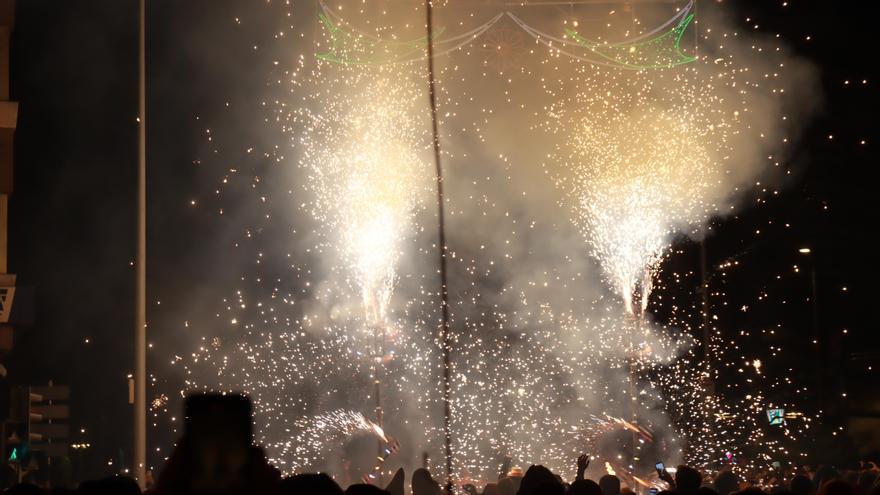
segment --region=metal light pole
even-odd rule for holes
[[[712,349],[711,345],[712,337],[712,331],[710,315],[709,292],[709,267],[706,240],[705,238],[700,241],[700,270],[701,280],[700,284],[701,310],[702,342],[702,348],[706,374],[703,384],[709,394],[715,395],[715,386],[714,373],[712,367]]]
[[[377,425],[384,428],[384,410],[382,404],[382,381],[384,368],[385,346],[386,337],[385,322],[383,321],[381,325],[377,324],[374,328],[374,368],[373,372],[375,400],[375,416]],[[377,438],[377,456],[382,458],[386,441],[381,438]],[[375,481],[378,486],[382,479],[381,472],[377,472]]]
[[[809,257],[810,267],[810,284],[811,322],[813,338],[814,359],[818,362],[825,362],[827,356],[822,356],[821,353],[824,344],[820,329],[819,320],[818,295],[817,284],[816,261],[815,254],[812,248],[808,247],[802,247],[797,250],[801,255]],[[816,366],[816,386],[819,397],[823,397],[826,392],[825,388],[825,368]]]
[[[443,416],[444,450],[445,457],[446,493],[451,495],[453,491],[452,471],[451,416],[451,361],[450,357],[451,341],[449,330],[448,286],[447,281],[447,250],[445,234],[445,202],[436,99],[436,88],[434,66],[433,20],[433,7],[432,0],[425,0],[426,12],[428,81],[429,85],[429,98],[431,110],[433,146],[436,174],[438,209],[438,226],[440,291],[441,301],[441,320],[440,337],[442,349],[443,373],[443,381],[442,398],[444,411]]]
[[[817,297],[817,282],[815,260],[812,249],[808,247],[803,247],[798,249],[799,253],[806,256],[811,256],[810,263],[811,302],[812,327],[814,339],[818,344],[820,338],[819,331]]]
[[[137,240],[135,265],[136,269],[135,334],[134,407],[134,475],[141,489],[145,489],[146,475],[146,309],[146,167],[145,74],[145,0],[139,0],[138,76],[138,165],[137,188]]]
[[[629,349],[630,355],[629,362],[630,408],[630,421],[634,424],[638,424],[639,405],[638,400],[638,383],[636,343],[636,339],[642,330],[642,325],[643,313],[634,314],[635,320],[635,335],[631,334],[630,337]],[[631,464],[630,468],[635,473],[635,466],[639,458],[639,453],[638,434],[633,431],[631,436],[632,446],[632,455],[630,459]],[[640,300],[639,305],[644,304]]]

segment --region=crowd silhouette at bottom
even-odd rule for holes
[[[238,395],[193,394],[187,398],[184,433],[155,483],[142,493],[156,495],[237,495],[254,494],[279,495],[443,495],[447,490],[438,483],[427,469],[417,469],[412,473],[408,487],[404,469],[399,469],[384,488],[369,484],[354,484],[344,489],[324,473],[298,474],[284,478],[268,461],[261,448],[252,444],[250,402],[246,397]],[[787,475],[749,481],[741,479],[734,470],[722,470],[709,478],[690,466],[677,466],[674,476],[664,469],[657,471],[665,488],[655,495],[880,495],[880,469],[875,462],[861,462],[843,470],[831,466],[803,467]],[[541,464],[533,465],[526,470],[510,466],[510,458],[506,459],[497,480],[478,487],[472,484],[450,487],[454,493],[472,495],[636,495],[614,475],[604,475],[597,481],[585,478],[590,459],[583,454],[576,461],[576,478],[568,482]],[[82,482],[75,490],[57,487],[50,489],[27,483],[15,484],[2,493],[9,495],[142,495],[136,480],[119,475],[101,480]]]

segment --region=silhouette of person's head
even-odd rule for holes
[[[83,483],[79,486],[78,493],[85,495],[101,495],[105,494],[134,495],[140,495],[141,492],[139,487],[133,479],[126,477],[112,476],[99,480]]]
[[[564,492],[564,488],[553,473],[547,468],[542,465],[532,465],[526,472],[523,478],[517,493],[520,495],[538,495],[540,487],[540,493],[554,493],[556,486],[561,487]]]
[[[766,495],[762,490],[756,487],[749,487],[740,491],[734,492],[737,495]]]
[[[843,478],[854,487],[858,486],[859,476],[858,469],[857,467],[853,470],[848,470],[844,472]]]
[[[365,484],[355,484],[348,487],[345,491],[345,495],[389,495],[389,492],[373,485]]]
[[[336,482],[326,474],[321,473],[319,474],[299,474],[284,479],[280,482],[281,490],[281,494],[286,495],[311,494],[320,495],[343,495],[343,492]]]
[[[399,468],[385,489],[391,495],[404,495],[404,491],[405,473],[403,468]]]
[[[814,487],[818,489],[831,480],[835,480],[840,478],[840,474],[834,467],[825,465],[819,467],[816,472],[813,478]]]
[[[819,491],[819,495],[856,495],[856,489],[849,483],[840,479],[834,479],[823,484]]]
[[[5,491],[4,494],[21,495],[44,495],[45,492],[37,486],[29,483],[19,483],[12,486]]]
[[[600,478],[598,484],[601,489],[602,495],[620,495],[621,486],[620,479],[615,476],[616,475],[606,474]]]
[[[565,486],[557,481],[558,482],[547,483],[543,483],[532,490],[532,495],[565,495]]]
[[[870,492],[872,488],[876,483],[878,478],[876,473],[869,471],[862,471],[859,476],[858,482],[857,482],[859,494],[862,495],[866,495]]]
[[[591,480],[585,479],[580,479],[572,483],[568,490],[568,495],[602,495],[604,493],[599,484]]]
[[[736,475],[731,471],[721,471],[716,477],[714,483],[714,490],[720,495],[728,495],[738,490],[738,480]],[[810,495],[808,494],[798,494],[801,495]]]
[[[676,492],[680,495],[696,495],[702,483],[702,476],[699,471],[684,465],[682,465],[677,468],[675,475]]]
[[[790,490],[796,495],[812,495],[814,491],[814,487],[812,481],[808,477],[801,475],[797,475],[792,478],[790,485]]]
[[[501,478],[498,483],[498,495],[516,495],[517,488],[514,484],[514,482],[509,478]]]
[[[412,495],[439,495],[441,492],[439,485],[432,477],[429,471],[423,468],[419,468],[413,472],[412,481]]]

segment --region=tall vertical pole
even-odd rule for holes
[[[701,313],[703,363],[705,371],[705,376],[701,381],[704,397],[712,397],[710,402],[703,402],[703,407],[715,402],[716,389],[712,358],[712,329],[710,316],[709,285],[709,267],[707,247],[707,241],[705,237],[699,243],[700,255],[700,281]],[[709,438],[715,438],[716,425],[710,421],[705,421],[703,428]],[[704,409],[703,416],[710,417],[712,412]],[[710,456],[719,453],[710,451]],[[715,444],[716,450],[719,445]]]
[[[634,424],[638,424],[638,415],[639,411],[638,392],[637,353],[636,354],[635,344],[637,336],[641,334],[642,328],[642,321],[644,313],[634,314],[635,320],[635,335],[630,334],[629,350],[630,356],[629,360],[630,400],[630,421]],[[636,463],[639,458],[639,453],[638,434],[633,431],[631,436],[632,446],[630,462],[630,470],[635,473]],[[644,304],[640,300],[639,305]]]
[[[812,327],[813,335],[816,342],[821,344],[821,337],[819,327],[818,299],[817,282],[817,276],[815,262],[815,257],[811,261],[810,275],[811,291],[811,305]]]
[[[700,262],[701,284],[700,290],[701,300],[701,317],[703,353],[707,367],[711,365],[710,361],[711,355],[711,336],[709,312],[708,260],[706,244],[706,239],[700,240]]]
[[[385,345],[386,335],[384,318],[381,324],[381,328],[377,325],[374,329],[374,346],[375,350],[374,365],[374,372],[375,416],[377,425],[384,428],[384,411],[382,405],[382,383],[384,368]],[[377,457],[383,457],[384,449],[386,442],[381,438],[377,438]],[[374,473],[377,477],[374,481],[377,485],[381,484],[382,478],[381,472]]]
[[[138,134],[137,219],[136,276],[135,365],[134,375],[135,383],[134,406],[134,471],[137,482],[143,491],[145,487],[146,461],[146,298],[146,172],[145,65],[145,0],[139,0],[138,79]]]
[[[817,277],[816,266],[816,255],[812,254],[810,261],[811,307],[811,313],[813,340],[814,358],[816,363],[828,363],[831,356],[822,354],[825,343],[820,329],[819,318]],[[817,394],[820,401],[825,401],[828,390],[826,378],[830,376],[829,369],[827,364],[824,366],[816,366],[816,380]],[[836,369],[836,362],[830,369]]]
[[[438,209],[438,232],[440,272],[441,322],[440,335],[443,366],[443,381],[442,385],[444,448],[445,457],[446,493],[451,495],[453,490],[452,473],[452,454],[450,420],[451,413],[450,392],[451,369],[450,354],[451,342],[449,332],[449,320],[447,270],[447,249],[445,233],[445,200],[439,135],[434,66],[433,19],[433,9],[432,0],[426,0],[426,23],[428,43],[427,51],[429,94],[431,111],[433,146],[436,174]]]

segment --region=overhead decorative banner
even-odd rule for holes
[[[694,17],[693,13],[683,17],[675,27],[646,39],[616,43],[606,43],[589,40],[580,35],[576,30],[566,29],[566,34],[579,46],[598,56],[601,60],[586,60],[581,56],[575,56],[570,53],[565,53],[576,58],[593,63],[604,62],[603,65],[609,65],[632,70],[669,68],[693,62],[696,58],[684,53],[681,48],[681,40]],[[541,41],[548,38],[525,26],[525,30]]]
[[[680,42],[694,18],[693,10],[694,4],[693,0],[660,26],[635,38],[617,43],[595,41],[585,37],[573,29],[566,29],[562,38],[533,27],[510,11],[501,12],[483,24],[465,33],[448,38],[443,38],[444,29],[440,29],[434,36],[435,56],[446,55],[469,44],[489,31],[505,16],[512,20],[520,29],[554,52],[582,62],[627,70],[666,69],[694,62],[697,58],[683,52]],[[318,53],[317,58],[328,62],[346,65],[382,65],[412,62],[426,58],[427,37],[405,41],[387,40],[354,29],[346,25],[345,21],[322,2],[319,17],[330,39],[330,47],[326,52]]]
[[[329,62],[348,65],[383,65],[410,62],[426,58],[428,36],[406,41],[389,41],[347,27],[344,21],[322,2],[322,11],[319,17],[330,39],[330,47],[328,51],[317,54],[317,58]],[[499,13],[484,24],[468,32],[448,38],[443,38],[444,29],[438,29],[434,36],[435,56],[445,55],[470,43],[482,35],[503,17],[505,13]]]

